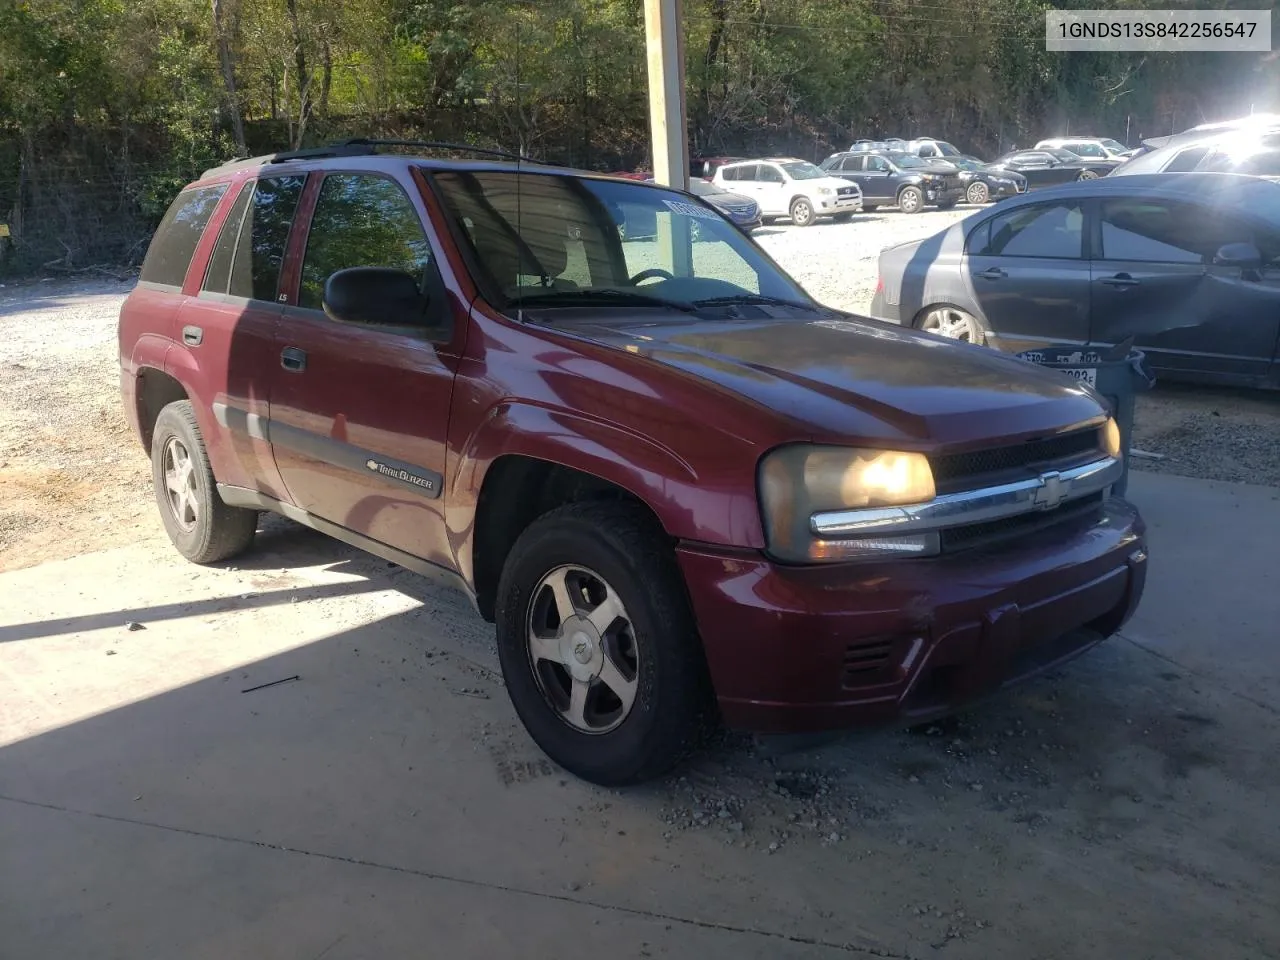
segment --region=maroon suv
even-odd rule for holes
[[[1122,472],[1116,426],[1090,388],[996,353],[830,310],[816,303],[744,235],[698,198],[661,187],[547,167],[378,154],[369,144],[246,160],[211,170],[180,194],[164,218],[119,322],[123,401],[151,457],[159,512],[178,551],[199,564],[225,560],[251,545],[260,511],[274,511],[414,570],[444,577],[471,595],[480,614],[495,623],[504,678],[517,712],[539,746],[573,773],[603,784],[634,782],[666,771],[687,748],[714,703],[727,724],[759,731],[790,731],[929,717],[1074,655],[1120,628],[1140,600],[1147,563],[1141,519],[1110,487]],[[656,219],[656,238],[623,240],[618,223]]]

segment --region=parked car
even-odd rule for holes
[[[1157,374],[1166,379],[1280,388],[1280,183],[1228,174],[1167,174],[1093,180],[1007,201],[995,210],[975,215],[928,239],[886,249],[879,258],[880,279],[871,310],[876,317],[945,336],[1016,352],[1053,344],[1116,344],[1133,335]]]
[[[1020,174],[1003,168],[994,168],[974,157],[962,155],[957,157],[948,157],[946,162],[958,168],[960,179],[965,191],[965,200],[972,204],[981,204],[1026,192],[1028,180]]]
[[[763,222],[768,223],[775,219],[789,217],[796,226],[810,226],[820,217],[830,217],[837,221],[846,221],[863,208],[862,195],[858,187],[828,175],[812,163],[794,158],[773,158],[724,165],[715,171],[713,183],[734,193],[751,197],[759,204]]]
[[[1259,132],[1242,132],[1216,133],[1201,139],[1180,139],[1175,143],[1149,151],[1124,163],[1112,173],[1116,176],[1129,176],[1159,172],[1170,173],[1197,171],[1206,172],[1224,172],[1280,178],[1280,129]]]
[[[729,221],[747,233],[761,226],[760,206],[753,198],[732,193],[703,178],[691,178],[689,192],[704,199]],[[656,237],[657,217],[653,210],[633,210],[627,219],[619,209],[615,217],[622,226],[625,240]],[[703,233],[694,219],[695,240],[703,239]],[[654,179],[650,178],[645,182],[654,183]]]
[[[1118,630],[1144,591],[1146,545],[1138,512],[1108,491],[1121,472],[1118,429],[1095,394],[1031,364],[824,308],[702,199],[660,187],[551,167],[382,154],[368,141],[232,163],[209,171],[179,194],[162,221],[119,319],[123,404],[149,455],[160,518],[178,552],[198,564],[225,561],[252,545],[260,511],[277,512],[402,566],[456,584],[496,626],[498,657],[515,711],[537,744],[568,771],[601,784],[633,783],[665,772],[690,748],[711,711],[732,726],[777,732],[928,718],[1061,662]],[[608,216],[611,205],[672,218],[658,243],[624,242]],[[704,256],[689,243],[693,225],[719,235],[717,256]]]
[[[1087,160],[1055,148],[1040,150],[1026,150],[1009,153],[989,164],[990,168],[1018,173],[1026,179],[1029,189],[1033,190],[1078,180],[1085,180],[1108,176],[1118,165],[1115,161]]]
[[[1124,160],[1136,152],[1111,138],[1075,137],[1073,138],[1053,138],[1042,140],[1035,145],[1035,149],[1061,149],[1083,159]]]
[[[882,205],[897,205],[903,213],[919,213],[929,204],[943,210],[953,208],[965,195],[965,187],[958,168],[948,163],[926,160],[906,152],[867,149],[863,151],[833,154],[821,163],[822,169],[832,175],[857,184],[862,192],[864,210],[871,211]]]

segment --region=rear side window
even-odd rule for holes
[[[225,222],[208,269],[202,290],[274,302],[289,233],[305,181],[305,176],[295,175],[266,178],[246,184]]]
[[[331,174],[325,177],[310,224],[298,303],[303,308],[321,309],[325,281],[336,271],[356,266],[377,266],[403,270],[418,278],[422,291],[435,293],[438,275],[419,215],[407,196],[397,184],[381,176],[362,174]]]
[[[162,219],[146,255],[140,273],[140,281],[180,287],[200,239],[220,199],[227,188],[225,183],[213,186],[187,190],[179,194]]]
[[[1179,152],[1164,168],[1164,172],[1188,172],[1196,169],[1209,152],[1209,147],[1192,147]]]
[[[988,227],[975,230],[970,236],[970,254],[976,256],[993,256],[1077,259],[1082,256],[1083,224],[1083,211],[1078,202],[1064,202],[1021,207],[988,221]]]

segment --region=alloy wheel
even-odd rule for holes
[[[615,590],[598,574],[581,566],[560,566],[547,573],[532,590],[527,628],[528,658],[539,690],[552,710],[570,727],[582,733],[601,734],[617,728],[631,712],[639,687],[640,654],[631,618]]]
[[[987,202],[989,198],[989,191],[987,185],[980,181],[975,181],[968,186],[966,199],[970,204],[982,204]]]
[[[163,474],[169,506],[178,525],[185,531],[193,531],[199,517],[200,507],[198,490],[196,485],[195,464],[187,448],[177,436],[169,438],[164,449]]]
[[[931,310],[926,314],[920,326],[922,330],[960,341],[981,344],[986,341],[978,320],[966,312],[954,307],[939,307]]]

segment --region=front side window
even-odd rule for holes
[[[927,167],[928,165],[924,160],[914,155],[903,153],[895,153],[890,156],[891,161],[899,167],[904,169],[919,168]]]
[[[759,182],[779,184],[784,183],[785,179],[780,169],[770,164],[760,164],[757,169],[756,180]]]
[[[213,186],[185,190],[179,194],[166,212],[149,247],[140,272],[140,280],[144,282],[181,287],[192,258],[208,223],[227,188],[226,183]]]
[[[796,161],[782,164],[782,167],[793,180],[802,180],[822,178],[827,175],[820,168],[811,163],[804,161]]]
[[[245,185],[225,223],[210,263],[202,290],[251,299],[275,301],[288,238],[305,180],[303,175],[264,178]]]
[[[947,157],[958,157],[962,156],[961,152],[953,145],[948,142],[938,141],[936,144],[936,148],[941,155]]]
[[[1083,143],[1072,143],[1064,146],[1068,151],[1079,157],[1095,159],[1106,159],[1106,153],[1101,147],[1095,144]]]
[[[469,253],[477,281],[496,306],[514,311],[535,306],[587,306],[594,312],[612,308],[634,312],[637,307],[670,305],[675,301],[687,309],[698,301],[723,297],[766,296],[807,304],[810,299],[736,228],[714,210],[683,194],[657,187],[612,180],[502,171],[437,171],[432,178]]]
[[[1083,223],[1083,210],[1078,202],[1062,202],[1021,207],[988,221],[989,227],[984,231],[977,231],[970,237],[970,254],[980,256],[995,256],[1076,259],[1082,257]]]
[[[1253,231],[1241,223],[1214,210],[1185,203],[1134,198],[1103,201],[1101,208],[1101,229],[1102,255],[1103,259],[1182,264],[1198,264],[1210,262],[1218,249],[1228,243],[1254,243]]]
[[[866,169],[871,172],[887,172],[889,168],[889,164],[884,158],[876,156],[870,156],[866,158]]]
[[[368,174],[342,173],[325,176],[310,225],[299,293],[299,307],[321,309],[325,281],[335,272],[351,267],[376,266],[402,270],[418,278],[421,290],[428,293],[435,285],[438,275],[418,212],[400,186],[385,177]]]

